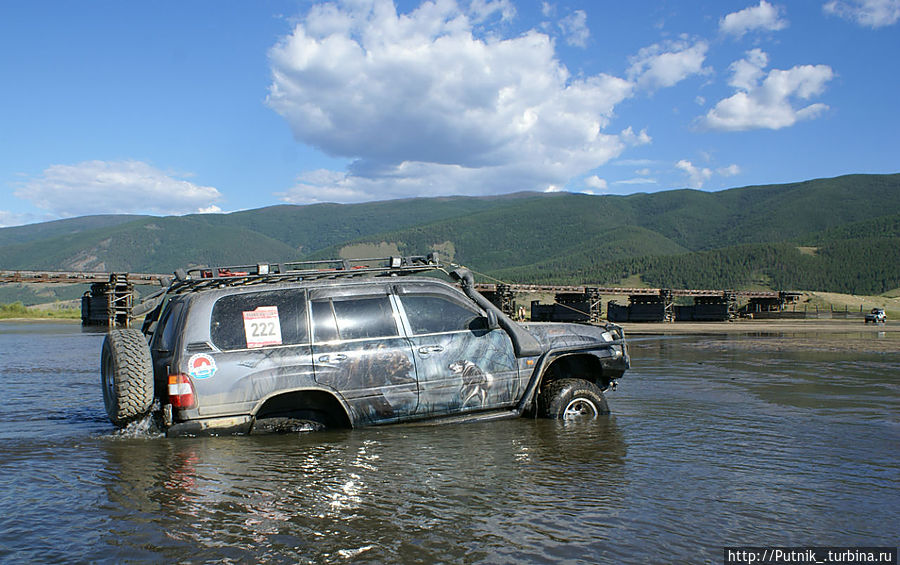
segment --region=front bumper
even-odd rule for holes
[[[602,373],[605,379],[614,380],[621,378],[626,371],[630,368],[630,359],[626,352],[623,351],[622,355],[600,358],[600,361],[603,373]]]

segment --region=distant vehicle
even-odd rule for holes
[[[335,427],[345,428],[427,419],[480,420],[529,415],[563,419],[593,419],[609,411],[603,394],[630,367],[623,330],[612,323],[600,326],[566,323],[516,323],[475,290],[472,274],[463,267],[449,273],[456,286],[432,277],[408,276],[443,268],[432,256],[367,259],[365,265],[342,261],[257,265],[176,272],[176,281],[141,306],[147,313],[142,329],[111,330],[103,344],[101,369],[104,403],[111,422],[121,427],[154,411],[167,436],[218,435],[304,431]]]
[[[880,308],[873,308],[865,317],[865,322],[866,324],[870,322],[877,324],[878,323],[886,323],[886,314],[884,309]]]

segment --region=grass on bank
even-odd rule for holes
[[[80,319],[81,315],[80,308],[75,308],[62,306],[58,307],[53,307],[56,305],[39,305],[40,307],[31,307],[25,306],[21,301],[7,304],[0,304],[0,319],[28,318],[29,319]]]
[[[884,308],[890,321],[900,319],[900,297],[887,295],[869,296],[812,291],[804,293],[803,303],[811,308],[817,306],[823,311],[833,308],[834,310],[867,313],[873,308]]]

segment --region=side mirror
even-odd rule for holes
[[[491,310],[487,310],[486,315],[487,326],[489,330],[499,329],[500,327],[497,316],[495,312]]]

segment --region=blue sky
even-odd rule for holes
[[[855,173],[900,172],[900,0],[626,2],[501,0],[337,1],[50,2],[3,2],[0,19],[0,226],[101,213],[177,214],[232,211],[285,203],[354,202],[422,196],[500,194],[525,190],[625,194],[691,187],[706,190],[797,181]]]

